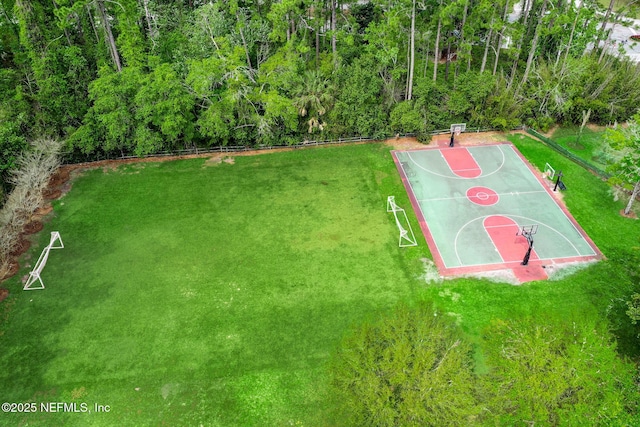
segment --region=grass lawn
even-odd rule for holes
[[[593,130],[585,127],[581,136],[579,126],[562,126],[555,130],[551,138],[560,145],[572,153],[602,170],[606,170],[608,165],[602,156],[602,151],[604,144],[604,130]]]
[[[51,230],[60,230],[65,248],[52,252],[43,276],[46,291],[21,292],[16,277],[8,283],[13,294],[5,304],[11,307],[0,338],[2,399],[9,402],[43,401],[84,402],[111,405],[110,414],[69,414],[1,415],[12,423],[83,425],[283,425],[299,421],[312,426],[324,419],[324,365],[347,327],[416,293],[416,256],[426,248],[398,251],[396,225],[385,210],[387,190],[401,188],[389,151],[379,144],[305,150],[251,157],[237,157],[234,164],[207,165],[204,159],[124,166],[115,171],[91,170],[75,181],[69,194],[55,203],[55,214],[29,255],[35,260]],[[408,207],[406,195],[398,194],[398,201]]]
[[[518,134],[509,138],[540,169],[549,160],[566,174],[568,208],[608,258],[562,279],[515,286],[468,278],[426,283],[421,258],[430,256],[422,235],[417,248],[398,249],[396,224],[385,210],[386,197],[394,194],[400,207],[410,207],[387,146],[374,144],[319,148],[235,158],[235,164],[209,164],[203,159],[122,166],[116,170],[91,170],[75,180],[71,192],[55,203],[53,216],[29,254],[32,262],[48,241],[48,231],[59,230],[66,248],[52,252],[43,276],[47,290],[22,293],[18,275],[5,284],[13,294],[0,305],[0,383],[3,402],[71,402],[110,405],[109,413],[0,414],[0,425],[190,425],[227,426],[338,425],[327,390],[326,364],[348,328],[391,310],[399,302],[433,301],[439,309],[458,320],[474,342],[482,344],[484,330],[492,321],[520,316],[584,323],[616,332],[622,354],[635,357],[640,353],[637,340],[624,313],[625,301],[638,285],[637,262],[640,258],[640,222],[618,216],[623,202],[613,202],[606,184],[533,139]],[[489,370],[478,351],[478,372]],[[419,230],[411,209],[407,210],[415,231]]]

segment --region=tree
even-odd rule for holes
[[[615,0],[610,0],[607,10],[603,17],[601,26],[598,32],[594,45],[594,52],[597,52],[597,48],[599,48],[603,37],[605,37],[606,31],[606,25],[615,4]],[[600,62],[603,56],[601,56],[598,62]],[[601,48],[606,51],[605,47]]]
[[[327,125],[324,121],[325,114],[330,110],[334,102],[334,94],[335,90],[330,80],[325,78],[316,71],[310,71],[305,74],[304,78],[303,85],[297,88],[293,104],[297,107],[300,117],[307,118],[308,133],[313,133],[314,129],[324,130]]]
[[[631,196],[624,210],[625,215],[628,215],[634,201],[640,192],[640,112],[627,122],[627,128],[618,126],[613,129],[607,129],[605,136],[605,140],[608,144],[614,162],[611,170],[616,174],[617,182],[630,185],[632,186]]]
[[[534,36],[529,49],[529,53],[526,64],[521,83],[516,90],[516,95],[522,87],[527,83],[529,73],[531,69],[534,58],[536,54],[537,45],[540,37],[540,33],[542,28],[542,22],[545,15],[548,0],[544,0],[542,6],[539,16],[538,22],[535,28]]]
[[[109,18],[106,11],[103,0],[95,0],[95,5],[99,14],[101,24],[105,33],[106,41],[110,54],[117,71],[119,72],[122,70],[122,66],[119,49],[116,45],[115,38],[113,34]]]
[[[152,73],[145,75],[140,82],[140,88],[134,98],[137,124],[135,150],[137,154],[151,153],[163,148],[174,148],[177,142],[181,141],[186,145],[193,139],[195,131],[193,114],[195,98],[185,87],[170,64],[164,63],[156,66]],[[154,145],[152,141],[158,141]]]
[[[434,54],[434,58],[433,81],[435,82],[437,78],[437,70],[440,57],[440,39],[442,27],[442,15],[441,10],[442,4],[442,0],[439,0],[439,8],[435,14],[438,18],[437,30],[436,37]]]
[[[329,113],[329,117],[334,126],[333,134],[337,136],[352,135],[358,135],[374,137],[384,136],[387,120],[387,112],[380,103],[383,91],[383,83],[377,71],[379,66],[375,57],[364,55],[349,66],[341,67],[338,74],[339,82],[335,106]]]
[[[462,337],[455,323],[443,313],[436,312],[425,304],[415,309],[400,307],[392,315],[372,324],[366,324],[353,331],[343,342],[331,366],[333,391],[343,406],[346,416],[352,425],[367,426],[424,426],[469,425],[481,410],[475,398],[472,348]]]
[[[411,17],[410,42],[410,57],[408,73],[407,91],[406,96],[406,100],[412,100],[413,82],[414,71],[415,57],[415,36],[416,6],[416,0],[412,0]]]
[[[137,127],[135,98],[143,78],[142,71],[135,67],[124,67],[121,72],[115,72],[108,67],[104,67],[100,72],[100,77],[91,83],[89,90],[89,98],[94,104],[89,110],[83,124],[70,139],[73,146],[85,152],[91,152],[96,146],[107,152],[131,153],[135,147],[135,132]],[[97,141],[90,138],[78,138],[81,136],[89,136],[96,137]]]
[[[441,105],[446,105],[449,91],[447,86],[443,83],[435,82],[424,77],[416,80],[414,109],[420,112],[421,118],[424,124],[424,131],[437,129],[441,129],[451,124],[450,115],[447,110],[441,107]]]
[[[510,28],[506,24],[510,5],[510,1],[506,0],[504,10],[502,17],[501,25],[498,31],[498,36],[494,48],[495,56],[493,69],[492,74],[494,75],[496,74],[499,61],[499,58],[502,47],[502,42],[505,35],[504,33]]]
[[[574,323],[570,326],[543,322],[539,319],[494,321],[485,334],[484,353],[490,372],[484,379],[485,401],[489,410],[489,425],[630,425],[637,421],[638,409],[636,405],[626,406],[620,402],[635,402],[640,396],[633,380],[635,368],[633,364],[624,362],[616,354],[615,345],[610,342],[608,335],[599,333],[595,326]]]

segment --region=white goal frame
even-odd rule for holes
[[[396,224],[400,232],[399,237],[399,247],[408,247],[417,246],[417,242],[409,221],[406,214],[405,210],[397,205],[395,202],[395,196],[388,196],[387,201],[387,212],[393,212]],[[409,229],[405,229],[402,225],[398,216],[398,213],[401,213],[408,228]]]
[[[51,249],[59,249],[64,248],[59,232],[55,231],[50,233],[51,235],[49,244],[44,248],[33,269],[30,273],[27,281],[22,290],[33,290],[44,289],[45,287],[40,275],[46,264]],[[32,286],[38,281],[39,286]]]

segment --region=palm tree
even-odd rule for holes
[[[294,104],[298,110],[300,117],[309,117],[308,124],[309,128],[307,132],[312,133],[315,128],[321,129],[321,131],[325,129],[326,125],[322,118],[333,105],[335,88],[331,81],[323,77],[319,71],[306,71],[303,82],[295,94]]]

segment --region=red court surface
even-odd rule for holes
[[[495,204],[499,201],[499,197],[496,192],[489,188],[485,187],[473,187],[468,189],[466,194],[468,199],[475,204],[487,206]]]
[[[601,259],[601,253],[564,206],[557,201],[548,185],[512,144],[502,143],[477,146],[455,147],[437,147],[418,150],[394,151],[393,156],[426,240],[441,275],[452,276],[509,270],[519,282],[547,279],[547,268],[569,263],[591,261]],[[521,265],[528,246],[527,240],[518,234],[522,227],[535,224],[537,231],[528,265]]]
[[[471,155],[467,149],[458,149],[456,150],[443,150],[442,155],[452,171],[458,176],[468,178],[472,178],[480,176],[482,172],[479,166]]]

